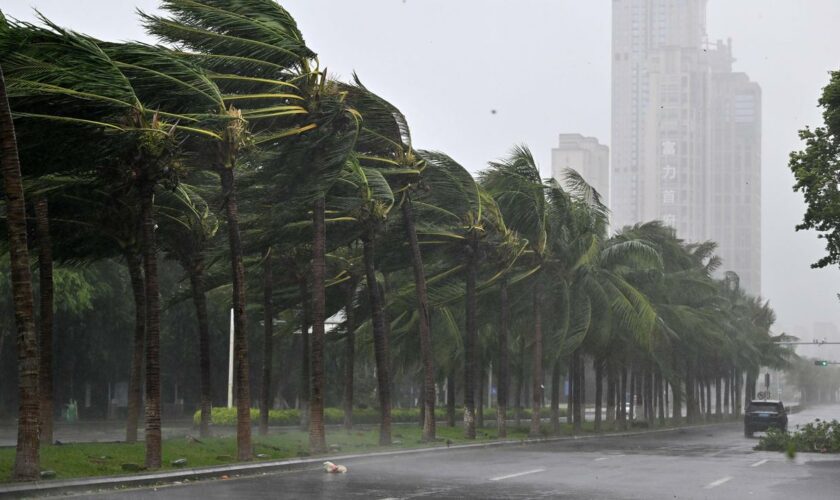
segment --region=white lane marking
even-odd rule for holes
[[[711,489],[721,485],[733,479],[733,477],[729,476],[722,478],[706,485],[703,489]]]
[[[768,459],[764,459],[750,465],[752,467],[756,467],[760,466],[769,461]]]
[[[599,457],[601,458],[596,458],[595,461],[602,461],[607,460],[611,457]]]
[[[531,474],[543,472],[547,469],[544,468],[536,469],[513,474],[495,477],[488,479],[491,481],[498,481],[512,478]]]

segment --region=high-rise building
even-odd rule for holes
[[[724,261],[724,268],[738,272],[742,287],[754,293],[761,293],[761,132],[762,115],[760,86],[743,73],[732,72],[731,41],[726,44],[719,42],[713,54],[710,94],[710,138],[709,177],[707,195],[707,238],[719,243],[718,253]]]
[[[718,254],[725,260],[722,271],[731,270],[739,275],[743,287],[754,293],[760,293],[760,186],[761,88],[742,73],[733,73],[731,43],[709,44],[706,33],[706,0],[613,0],[611,211],[613,228],[650,220],[661,220],[676,229],[678,236],[692,242],[711,240],[719,242]]]
[[[552,150],[552,176],[562,184],[566,181],[564,173],[567,168],[577,171],[597,192],[605,204],[609,199],[609,148],[599,143],[596,138],[586,137],[580,134],[560,134],[558,146]]]

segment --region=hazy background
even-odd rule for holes
[[[444,150],[475,173],[517,143],[528,143],[547,177],[550,171],[550,151],[559,132],[578,132],[610,143],[610,88],[611,2],[604,0],[286,0],[280,2],[295,16],[309,46],[319,53],[322,64],[346,78],[355,70],[367,86],[394,102],[408,116],[417,148]],[[815,335],[840,335],[834,327],[814,323],[840,324],[840,274],[835,270],[810,270],[809,265],[823,254],[823,247],[814,234],[793,232],[805,209],[800,195],[791,191],[793,179],[786,166],[789,152],[800,147],[796,130],[822,121],[815,103],[831,69],[840,69],[840,31],[836,30],[840,2],[835,0],[709,0],[708,32],[711,40],[732,38],[737,71],[744,71],[763,87],[763,293],[778,313],[777,331],[788,331],[809,340]],[[158,0],[0,0],[0,8],[9,16],[31,21],[33,6],[58,23],[109,40],[141,39],[149,41],[136,21],[135,8],[154,12]],[[806,347],[802,354],[826,356],[828,349]]]

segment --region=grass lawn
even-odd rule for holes
[[[97,443],[69,444],[41,447],[41,469],[55,471],[57,479],[132,474],[123,469],[122,464],[143,464],[145,455],[143,442],[134,444],[118,443]],[[340,429],[327,429],[327,445],[338,446],[337,450],[330,451],[327,455],[405,449],[433,446],[447,446],[447,439],[451,445],[491,441],[498,438],[495,426],[478,429],[476,441],[464,439],[462,427],[449,428],[439,423],[437,427],[438,443],[421,443],[421,429],[416,425],[396,425],[392,427],[393,446],[383,447],[378,446],[378,428],[374,426],[362,426],[350,432]],[[187,459],[186,467],[216,466],[236,462],[235,437],[202,439],[198,442],[184,438],[165,440],[163,444],[163,470],[177,469],[170,463],[178,459]],[[309,457],[308,433],[290,430],[275,432],[267,436],[253,435],[255,461],[262,461]],[[0,452],[0,483],[10,482],[15,452],[14,448],[2,448]],[[528,427],[508,427],[508,440],[518,440],[528,438]],[[572,435],[572,426],[562,423],[560,435]],[[593,433],[593,422],[585,422],[583,433]],[[544,436],[549,437],[548,426],[543,424]]]
[[[68,444],[41,447],[41,469],[56,471],[56,479],[97,476],[131,474],[123,469],[122,464],[144,464],[144,443],[116,443],[98,443]],[[327,438],[328,445],[336,445],[340,450],[327,453],[333,455],[348,453],[406,449],[433,446],[446,446],[446,439],[452,444],[462,444],[474,441],[464,439],[462,428],[437,427],[438,443],[421,443],[421,428],[413,425],[392,426],[393,446],[379,447],[378,442],[378,429],[370,426],[351,431],[328,429]],[[184,457],[187,461],[186,467],[215,466],[237,462],[235,437],[201,439],[199,443],[185,438],[165,440],[163,444],[163,470],[177,469],[170,462]],[[267,436],[258,436],[255,430],[253,438],[255,461],[263,461],[305,457],[309,457],[308,433],[299,431],[275,432]],[[0,483],[10,482],[15,452],[15,448],[2,448],[0,452]],[[479,429],[476,441],[489,441],[497,438],[496,428]],[[518,429],[508,428],[508,439],[525,439],[529,430],[523,427]]]

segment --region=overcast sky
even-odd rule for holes
[[[550,152],[558,133],[575,132],[595,136],[608,145],[610,129],[610,74],[611,2],[605,0],[288,0],[281,2],[295,16],[307,42],[331,72],[347,77],[355,70],[366,85],[402,108],[411,125],[416,148],[444,150],[475,173],[517,143],[527,143],[540,161],[544,175],[549,175]],[[840,31],[835,28],[840,15],[839,0],[710,0],[708,26],[710,40],[732,38],[737,71],[744,71],[763,87],[763,294],[778,312],[777,329],[792,332],[810,340],[812,323],[829,321],[840,325],[840,274],[835,270],[811,270],[808,265],[823,255],[823,246],[813,234],[793,232],[804,211],[801,195],[791,192],[793,180],[786,165],[789,152],[799,147],[797,129],[821,123],[816,101],[831,69],[840,69]],[[158,0],[0,0],[0,8],[9,16],[32,21],[32,6],[59,24],[109,40],[147,39],[136,21],[135,8],[154,12]]]

